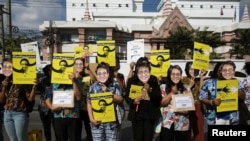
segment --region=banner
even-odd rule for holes
[[[209,70],[209,58],[210,50],[210,46],[206,44],[195,42],[194,43],[194,47],[193,60],[193,64],[192,68],[195,69],[202,70],[202,69],[206,71]]]
[[[70,75],[73,71],[74,59],[74,54],[69,54],[55,53],[53,54],[52,67],[52,76],[51,81],[52,83],[65,84],[72,84],[72,80],[69,79],[69,73]]]
[[[111,92],[104,92],[106,93],[90,94],[91,102],[93,113],[94,119],[97,120],[101,121],[103,123],[108,122],[112,122],[116,121],[116,117],[114,104],[113,95]]]
[[[42,68],[41,63],[40,55],[39,51],[38,44],[37,42],[31,42],[27,43],[21,44],[21,48],[22,52],[35,52],[36,54],[36,62],[37,70],[41,70],[42,69],[41,66]]]
[[[136,62],[140,57],[144,57],[144,39],[137,39],[139,40],[128,41],[127,44],[127,63]]]
[[[113,40],[105,40],[101,41],[97,41],[97,61],[99,65],[102,62],[108,63],[110,66],[114,66],[116,65],[115,48],[115,41]]]
[[[34,81],[36,77],[36,53],[34,52],[12,52],[13,71],[13,84],[34,84]]]
[[[239,110],[238,109],[238,80],[236,79],[232,80],[218,80],[217,83],[217,93],[216,98],[220,98],[221,99],[221,103],[218,107],[217,105],[217,112],[235,111]]]
[[[150,60],[151,64],[151,73],[156,76],[159,77],[159,76],[166,77],[167,75],[167,71],[170,66],[170,55],[169,50],[151,50]]]

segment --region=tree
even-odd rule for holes
[[[225,45],[225,41],[222,41],[221,38],[221,34],[219,33],[212,33],[207,31],[208,29],[208,27],[206,27],[205,26],[204,31],[200,31],[199,29],[195,30],[195,36],[194,40],[198,42],[203,43],[209,45],[212,49],[212,53],[210,55],[210,59],[220,59],[222,58],[220,54],[216,54],[214,51],[215,48],[221,46],[221,45]]]
[[[4,41],[4,47],[2,44],[0,47],[1,50],[5,53],[11,54],[13,51],[21,51],[21,44],[30,42],[37,41],[41,40],[42,36],[37,34],[33,31],[29,31],[29,33],[22,32],[20,33],[13,34],[13,37],[11,38],[5,38]]]
[[[175,29],[177,30],[174,30],[170,31],[170,35],[166,40],[165,48],[170,50],[170,59],[185,59],[185,55],[187,54],[188,49],[194,50],[193,49],[193,45],[194,31],[192,30],[190,30],[185,27],[180,27],[180,26]]]
[[[236,30],[235,34],[236,36],[235,38],[231,40],[231,42],[233,47],[234,48],[230,50],[230,54],[231,56],[236,55],[237,58],[241,59],[245,56],[243,55],[250,55],[250,29],[239,29],[240,30]]]

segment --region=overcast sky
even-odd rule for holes
[[[64,20],[66,19],[65,4],[65,0],[12,0],[12,24],[13,26],[17,26],[21,29],[38,29],[38,26],[44,22],[42,21],[56,20],[54,21]],[[156,7],[160,0],[145,0],[144,3],[144,10],[149,11],[156,11]],[[6,3],[5,1],[7,0],[0,0],[1,5]],[[244,4],[244,2],[249,2],[250,0],[242,0]],[[250,3],[249,6],[250,8]]]

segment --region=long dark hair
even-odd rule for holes
[[[178,65],[172,65],[174,66],[170,66],[167,73],[166,84],[166,92],[169,93],[171,92],[172,86],[173,86],[175,85],[173,81],[171,80],[171,76],[173,69],[176,69],[180,71],[180,75],[182,75],[182,68]],[[181,80],[180,81],[177,85],[177,89],[182,93],[184,90],[184,85]]]
[[[245,64],[243,68],[247,74],[248,75],[250,75],[250,62],[245,62]]]
[[[83,58],[75,58],[74,61],[74,65],[76,62],[76,60],[78,60],[82,61],[83,65],[83,69],[80,73],[81,78],[82,77],[86,76],[85,69],[85,59]]]

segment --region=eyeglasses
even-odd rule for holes
[[[83,66],[83,64],[81,63],[76,63],[73,65],[78,66]]]
[[[179,73],[172,73],[171,76],[177,76],[178,77],[182,75]]]
[[[234,72],[234,69],[230,68],[232,69],[222,69],[222,72],[225,73],[229,72],[230,73]]]
[[[105,75],[109,74],[106,72],[99,72],[101,73],[97,73],[97,76]]]
[[[3,66],[3,69],[12,69],[12,66]]]
[[[140,71],[139,70],[138,75],[144,75],[142,74],[146,75],[149,74],[149,71],[147,70],[143,70],[145,71]]]

